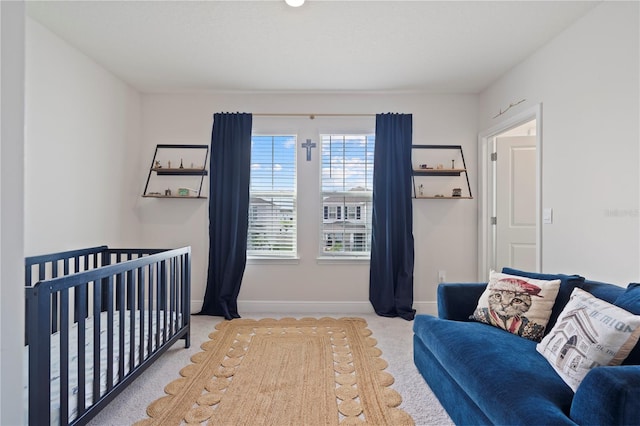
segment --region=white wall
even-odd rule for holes
[[[140,97],[137,92],[34,20],[27,18],[26,35],[26,132],[25,155],[25,252],[29,255],[107,244],[113,246],[138,245],[137,218],[134,206],[139,196],[137,171],[140,137]]]
[[[486,89],[480,96],[479,130],[487,129],[538,103],[542,103],[542,174],[542,203],[544,208],[553,208],[553,224],[543,225],[542,262],[544,272],[578,273],[588,278],[613,282],[623,285],[640,279],[639,212],[640,176],[638,171],[640,134],[639,83],[639,2],[604,2],[537,52]],[[500,110],[524,98],[528,99],[498,119],[492,119]]]
[[[24,2],[0,2],[0,9],[0,105],[0,304],[0,425],[23,425],[22,372],[22,349],[24,334],[23,245],[23,187],[24,99],[24,38]]]
[[[139,191],[142,192],[155,145],[161,143],[210,144],[212,117],[215,112],[236,111],[259,113],[365,113],[396,112],[413,113],[413,144],[463,144],[466,162],[470,170],[472,189],[475,190],[477,97],[473,95],[340,94],[294,94],[143,95],[143,155],[139,164]],[[292,263],[257,261],[248,263],[239,297],[240,311],[331,312],[353,312],[372,311],[368,299],[369,263],[318,263],[320,206],[319,189],[319,150],[314,148],[311,162],[306,162],[306,150],[298,149],[298,229],[299,261]],[[438,270],[446,270],[448,281],[469,281],[474,279],[476,268],[476,200],[414,200],[414,235],[416,243],[415,306],[419,311],[435,312],[435,292]],[[194,310],[200,310],[206,280],[208,244],[208,205],[206,200],[140,199],[137,208],[141,223],[143,243],[152,246],[174,246],[189,244],[193,249],[193,290]],[[309,137],[317,142],[319,133],[334,131],[357,131],[374,132],[375,117],[349,118],[278,118],[254,117],[254,132],[277,131],[297,133],[300,144]]]

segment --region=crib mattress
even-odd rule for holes
[[[132,311],[125,311],[124,322],[124,352],[119,354],[120,322],[120,315],[119,311],[114,312],[113,331],[113,358],[112,362],[114,379],[114,385],[119,382],[119,364],[121,356],[124,356],[124,378],[130,370],[130,347],[131,343],[130,328],[130,322],[133,317],[135,326],[134,337],[135,352],[134,359],[134,367],[140,365],[140,317],[141,313],[138,309],[132,316]],[[71,423],[78,415],[78,395],[79,391],[78,356],[78,326],[76,322],[69,330],[69,373],[68,417]],[[51,414],[51,425],[59,425],[61,401],[60,394],[61,389],[60,378],[60,336],[58,332],[51,335],[51,402],[50,406]],[[95,366],[93,360],[93,335],[94,323],[93,318],[87,318],[85,324],[85,345],[84,349],[85,361],[85,408],[93,404],[93,383]],[[100,359],[99,363],[100,379],[100,396],[104,395],[107,390],[107,345],[108,321],[107,312],[102,312],[100,322]],[[158,325],[156,311],[151,311],[151,327],[149,327],[149,311],[142,311],[144,332],[143,347],[143,360],[156,349],[156,341],[155,336]],[[28,419],[28,361],[29,355],[28,346],[25,346],[23,367],[25,408],[25,425]],[[181,325],[181,315],[174,313],[169,315],[166,322],[170,326],[175,325],[176,329]],[[160,322],[161,346],[168,338],[165,333],[164,311],[160,311]],[[150,351],[148,347],[150,333],[153,337]]]

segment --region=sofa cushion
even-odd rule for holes
[[[585,279],[584,283],[580,288],[585,291],[600,299],[608,302],[614,304],[617,299],[621,295],[625,292],[625,288],[614,284],[596,281]]]
[[[614,304],[636,315],[640,315],[640,283],[630,283],[624,293],[623,293],[615,300]],[[636,344],[635,348],[631,352],[627,358],[623,362],[624,365],[640,365],[640,344]]]
[[[507,267],[502,268],[503,273],[536,279],[545,280],[550,280],[561,279],[560,287],[558,295],[546,328],[547,332],[554,326],[560,313],[568,301],[574,288],[582,288],[585,278],[578,275],[554,274],[539,273],[523,271]]]
[[[614,304],[626,310],[635,314],[640,314],[640,283],[630,283],[624,293],[620,294],[615,301]]]
[[[547,281],[495,272],[491,271],[488,285],[478,301],[478,305],[471,319],[501,328],[516,335],[539,342],[542,338],[547,324],[560,286],[560,280]]]
[[[482,294],[486,289],[487,283],[440,283],[437,288],[437,298],[438,316],[443,319],[463,321],[468,321],[477,306],[477,302]]]
[[[574,397],[570,411],[571,419],[580,425],[640,425],[640,366],[607,366],[593,369],[584,379]]]
[[[464,389],[460,387],[456,381],[451,378],[446,369],[442,367],[431,351],[420,338],[414,335],[413,342],[413,352],[415,364],[421,374],[429,385],[431,389],[456,425],[475,426],[484,426],[492,423],[474,401],[471,400]]]
[[[427,315],[417,315],[414,321],[414,332],[417,338],[421,339],[439,363],[486,415],[493,424],[572,424],[567,417],[570,409],[573,393],[543,357],[535,351],[535,342],[522,338],[498,328],[477,322],[464,322],[444,320]]]
[[[620,365],[636,344],[640,335],[640,317],[600,299],[580,289],[574,289],[570,299],[553,328],[536,348],[547,360],[568,385],[575,391],[589,371],[594,367]]]

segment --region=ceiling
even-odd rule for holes
[[[506,72],[560,33],[600,2],[594,1],[351,1],[309,0],[301,7],[291,8],[281,0],[189,1],[49,1],[27,1],[27,14],[141,92],[189,92],[216,91],[305,92],[332,91],[462,93],[478,93]]]

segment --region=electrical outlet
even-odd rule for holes
[[[438,273],[438,282],[441,283],[445,282],[446,278],[446,271],[442,270],[439,270]]]

